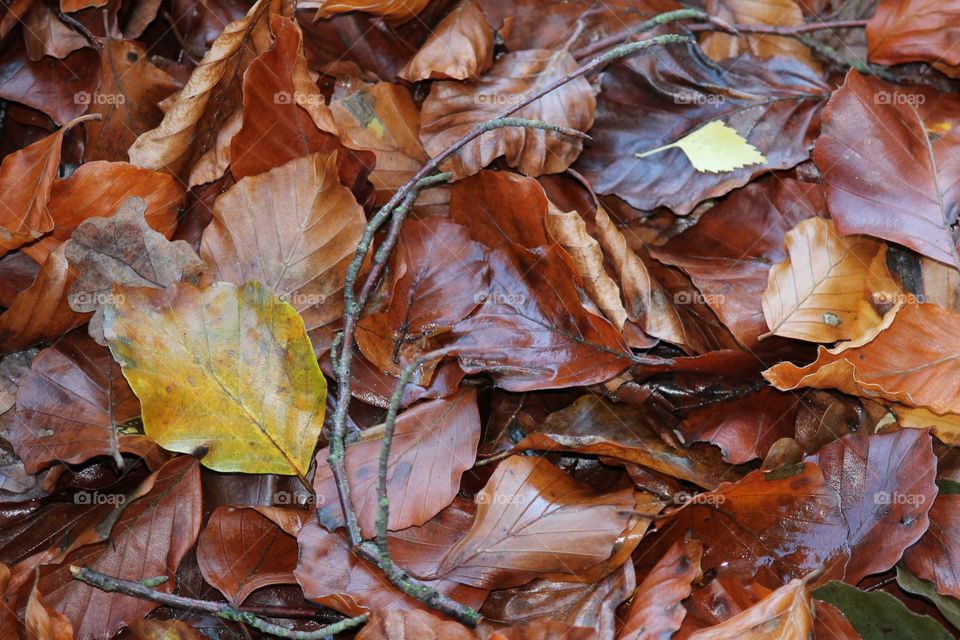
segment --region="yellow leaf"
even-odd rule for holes
[[[727,172],[746,166],[756,164],[766,164],[767,160],[758,149],[752,145],[735,130],[729,127],[720,120],[711,122],[673,143],[642,153],[634,154],[640,159],[670,148],[680,148],[686,155],[697,171],[714,173]]]
[[[221,282],[201,290],[185,282],[163,289],[115,288],[116,302],[106,308],[104,327],[113,354],[142,405],[143,420],[146,436],[166,449],[186,453],[207,447],[202,464],[217,471],[305,476],[323,424],[327,388],[301,319],[294,309],[260,284],[252,281],[241,287]]]

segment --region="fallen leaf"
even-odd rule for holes
[[[814,156],[827,187],[827,199],[832,217],[842,235],[867,234],[902,244],[926,256],[953,266],[960,265],[960,256],[951,223],[953,210],[960,199],[958,164],[955,160],[960,139],[957,116],[960,100],[956,96],[918,88],[899,87],[850,70],[842,87],[833,94],[823,114],[822,136],[817,140]],[[929,133],[928,127],[942,120],[946,126],[946,133]]]
[[[919,578],[931,581],[935,584],[937,593],[945,596],[960,597],[960,523],[958,507],[960,503],[960,495],[952,494],[943,494],[936,497],[929,510],[929,527],[915,544],[906,550],[903,557],[904,565]]]
[[[440,23],[414,57],[410,59],[398,75],[409,82],[414,82],[431,79],[451,79],[456,80],[475,79],[493,64],[494,33],[474,0],[461,0],[457,5]]]
[[[567,580],[586,579],[590,572],[606,565],[612,556],[622,554],[623,537],[639,538],[631,533],[638,528],[642,532],[646,527],[652,514],[641,511],[633,490],[629,488],[605,494],[595,492],[591,487],[575,480],[545,459],[514,456],[500,463],[485,487],[475,498],[479,508],[473,526],[445,555],[437,570],[439,576],[479,588],[519,586],[538,576],[561,576]],[[568,542],[574,535],[578,543],[573,548]]]
[[[421,610],[411,610],[409,611],[388,611],[382,617],[378,616],[367,622],[356,636],[358,640],[404,640],[408,638],[420,640],[474,640],[477,636],[458,622],[447,620]]]
[[[680,215],[687,215],[702,200],[723,195],[767,171],[791,167],[808,158],[811,132],[828,89],[810,68],[791,59],[775,58],[760,61],[748,55],[715,64],[692,45],[675,45],[657,50],[655,55],[640,55],[613,64],[604,72],[595,126],[589,131],[594,140],[574,165],[600,194],[616,194],[634,207],[648,211],[664,205]],[[764,165],[754,164],[727,174],[698,173],[679,149],[657,155],[657,162],[638,160],[633,154],[669,144],[711,121],[722,120],[753,146],[768,160]]]
[[[832,222],[819,218],[811,218],[800,223],[784,236],[788,258],[770,268],[768,285],[763,297],[764,315],[771,334],[814,342],[828,343],[855,338],[880,323],[881,317],[871,305],[872,301],[886,295],[893,296],[899,289],[889,276],[884,265],[885,245],[870,238],[856,237],[843,238],[838,235]]]
[[[111,455],[122,469],[119,425],[141,414],[139,403],[108,351],[96,345],[80,332],[73,332],[37,355],[29,373],[22,379],[17,398],[16,417],[8,438],[30,473],[34,473],[57,461],[79,464],[99,455]]]
[[[86,640],[114,634],[122,628],[142,618],[159,605],[153,602],[101,590],[73,579],[69,566],[84,566],[119,578],[137,581],[162,575],[173,576],[182,559],[195,542],[200,529],[201,497],[199,466],[195,460],[185,455],[170,461],[156,473],[155,482],[150,492],[127,506],[113,528],[109,542],[79,548],[58,564],[41,567],[38,588],[44,593],[47,605],[66,616],[73,625],[77,640]],[[174,580],[170,580],[154,588],[165,593],[172,593]]]
[[[425,149],[433,158],[475,126],[492,119],[498,112],[549,85],[577,68],[576,62],[566,50],[526,50],[504,54],[474,85],[452,82],[435,82],[421,110],[422,126],[420,136]],[[514,127],[506,127],[486,132],[466,146],[448,162],[457,176],[474,175],[499,157],[504,156],[507,164],[530,176],[561,172],[567,169],[581,152],[584,140],[554,132]],[[514,113],[512,117],[541,121],[586,132],[593,125],[596,103],[593,89],[583,77],[579,77]]]
[[[72,29],[59,19],[52,8],[44,3],[34,2],[26,13],[22,20],[23,27],[23,37],[30,60],[39,61],[45,56],[61,59],[75,51],[91,45],[79,32]]]
[[[241,605],[251,593],[263,587],[279,584],[296,584],[293,574],[297,564],[298,552],[295,538],[284,532],[268,518],[253,509],[230,507],[218,507],[199,536],[196,553],[198,564],[205,580],[216,588],[235,606]]]
[[[633,154],[642,159],[671,148],[678,148],[683,151],[695,169],[699,172],[717,173],[730,172],[749,165],[766,165],[767,159],[734,129],[730,128],[720,120],[715,120],[699,128],[676,141],[642,153]]]
[[[474,464],[481,425],[476,403],[476,393],[472,390],[464,390],[449,398],[419,403],[398,416],[388,465],[387,492],[390,503],[388,529],[397,530],[423,525],[451,503],[458,493],[461,477]],[[358,441],[347,446],[346,467],[356,512],[363,536],[371,538],[376,534],[375,522],[378,510],[377,482],[382,433],[365,435]],[[325,462],[330,450],[324,449],[317,454],[317,470],[313,485],[318,501],[317,515],[323,525],[331,530],[345,525],[331,468]]]
[[[700,572],[700,557],[703,551],[703,543],[698,540],[677,540],[657,563],[637,589],[626,615],[624,625],[617,637],[620,640],[654,640],[658,638],[671,637],[680,627],[686,614],[682,601],[690,595],[693,582]]]
[[[113,294],[113,286],[162,288],[195,276],[206,267],[187,242],[181,241],[169,242],[159,233],[150,228],[144,216],[148,204],[138,196],[124,201],[112,216],[89,218],[78,226],[65,246],[65,255],[70,265],[78,274],[68,293],[69,306],[76,312],[96,312],[90,321],[89,332],[96,342],[106,346],[106,340],[102,335],[103,308],[121,294]]]
[[[30,593],[25,612],[25,624],[28,640],[73,640],[74,636],[71,623],[64,615],[54,610],[44,603],[42,594],[35,585]]]
[[[0,56],[0,68],[4,68],[0,80],[0,98],[19,103],[40,111],[50,117],[56,125],[65,125],[88,110],[88,105],[85,100],[76,99],[81,96],[90,96],[96,91],[99,81],[100,55],[92,48],[86,48],[75,51],[63,59],[46,56],[36,62],[29,60],[22,38],[12,38]]]
[[[814,59],[809,48],[797,38],[763,34],[751,34],[735,36],[715,30],[704,35],[700,43],[707,56],[718,61],[743,54],[748,51],[760,58],[779,56],[791,57],[820,72],[820,66]],[[708,13],[730,24],[739,24],[778,27],[792,27],[805,25],[802,7],[793,0],[771,0],[760,3],[749,0],[708,0],[705,8]]]
[[[191,452],[205,446],[203,465],[215,470],[306,476],[323,422],[326,385],[299,317],[294,309],[255,282],[240,287],[220,282],[202,290],[183,282],[163,289],[121,288],[123,296],[105,309],[104,332],[128,382],[141,401],[146,436],[169,451]]]
[[[687,637],[691,640],[806,640],[811,637],[813,628],[814,608],[806,581],[795,579],[774,591],[756,604],[719,625],[696,632]]]
[[[922,638],[932,640],[948,640],[954,636],[929,616],[914,613],[895,597],[883,591],[866,592],[835,580],[813,591],[814,598],[831,604],[840,610],[862,638],[887,638],[898,640],[910,640],[914,638]]]
[[[353,11],[362,11],[401,21],[407,20],[416,17],[427,5],[430,0],[316,0],[313,6],[317,7],[317,18],[328,18],[337,13]]]
[[[960,34],[957,29],[957,19],[960,15],[960,7],[954,2],[937,2],[933,0],[879,0],[875,13],[868,22],[866,30],[869,59],[873,62],[890,65],[918,61],[931,63],[938,69],[955,78],[960,72],[960,53],[955,51],[954,43]]]
[[[158,621],[145,619],[132,624],[128,629],[135,640],[204,640],[197,630],[180,620],[170,620]]]
[[[832,349],[819,347],[816,361],[801,368],[786,361],[767,369],[762,375],[778,389],[791,390],[802,388],[837,389],[845,393],[872,398],[884,398],[913,407],[923,407],[938,413],[960,413],[960,403],[949,380],[960,374],[957,358],[960,347],[960,339],[954,330],[958,321],[957,314],[931,304],[907,304],[894,315],[889,313],[883,323],[858,340],[843,343]]]
[[[337,322],[342,316],[342,292],[344,276],[366,223],[362,210],[349,190],[338,182],[336,153],[320,153],[291,161],[266,173],[241,179],[214,203],[213,222],[204,230],[199,253],[210,266],[201,282],[222,281],[240,285],[253,280],[261,282],[302,315],[308,331]],[[274,242],[263,243],[264,225],[269,225]]]

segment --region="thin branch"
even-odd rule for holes
[[[70,570],[75,579],[107,592],[116,592],[146,600],[165,606],[181,609],[203,611],[229,621],[242,623],[269,635],[292,640],[321,640],[333,635],[356,627],[366,622],[369,616],[365,614],[351,618],[347,618],[314,631],[300,631],[277,625],[262,619],[249,612],[238,610],[222,603],[195,599],[157,591],[141,583],[117,578],[88,568],[71,565]]]
[[[746,24],[731,24],[733,31],[740,34],[755,34],[784,36],[788,37],[816,31],[842,29],[861,29],[867,26],[868,20],[843,20],[845,21],[814,22],[791,26],[754,25]],[[691,27],[691,31],[717,30],[713,25],[695,25]]]
[[[55,8],[55,13],[58,19],[65,24],[71,27],[82,35],[88,42],[88,43],[99,51],[102,51],[102,45],[98,39],[92,33],[87,27],[72,17],[63,12],[59,8]]]

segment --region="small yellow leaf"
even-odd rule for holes
[[[218,471],[305,476],[323,424],[327,388],[301,319],[294,309],[260,284],[252,281],[241,287],[222,282],[200,289],[184,282],[164,289],[115,288],[116,302],[105,310],[104,331],[115,359],[141,402],[146,436],[168,450],[189,453],[206,446],[201,464]]]
[[[678,147],[684,152],[697,171],[714,173],[727,172],[746,166],[756,164],[766,164],[767,160],[758,149],[753,146],[736,131],[720,120],[711,122],[673,143],[642,153],[634,154],[640,159],[667,149]]]

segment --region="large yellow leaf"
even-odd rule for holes
[[[258,283],[252,282],[240,287],[220,282],[202,290],[184,282],[165,289],[117,288],[116,302],[105,310],[104,330],[114,356],[141,403],[146,435],[166,449],[188,453],[205,446],[208,450],[201,463],[214,470],[305,476],[323,423],[327,387],[297,311]]]
[[[784,237],[788,258],[771,268],[762,302],[764,315],[771,334],[815,342],[831,342],[855,338],[871,327],[879,324],[881,317],[869,303],[871,299],[894,300],[899,289],[889,276],[884,263],[885,253],[882,243],[870,238],[858,236],[841,237],[836,231],[833,222],[819,218],[812,218],[801,222]]]

